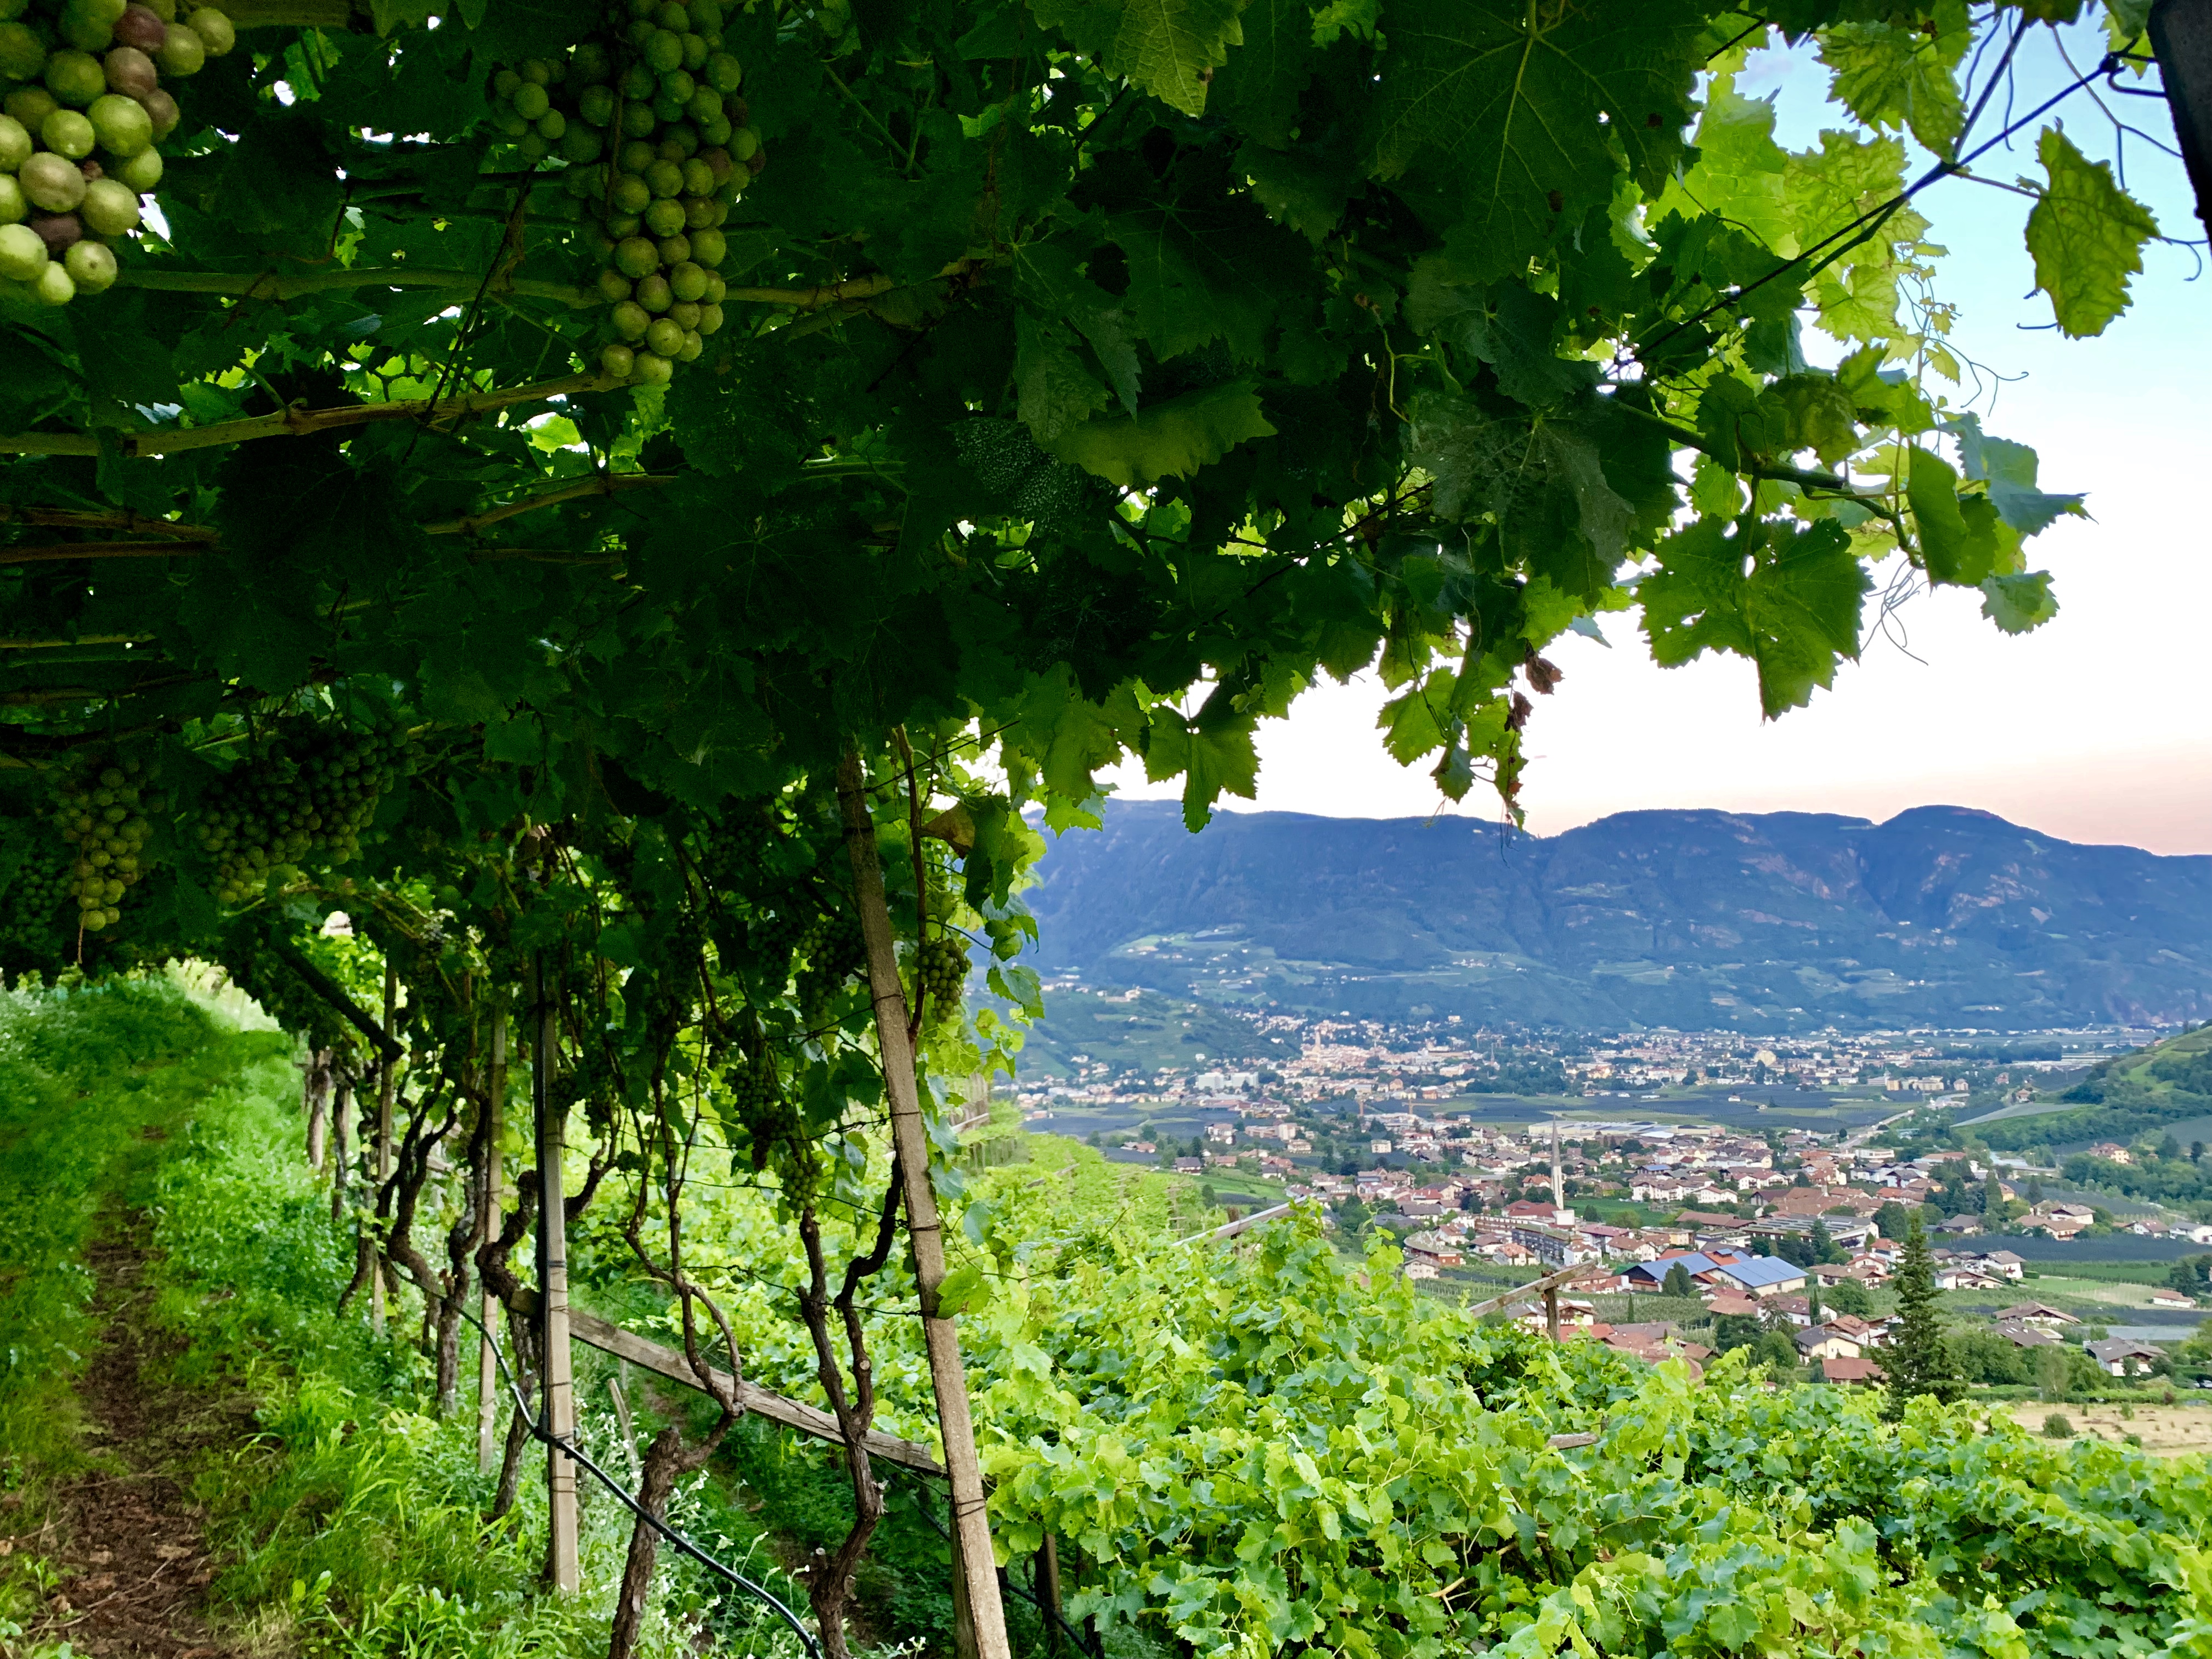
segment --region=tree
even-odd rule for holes
[[[1871,1317],[1875,1304],[1866,1286],[1856,1279],[1839,1279],[1827,1287],[1827,1301],[1835,1312],[1863,1319]]]
[[[2156,1149],[2156,1156],[2162,1161],[2179,1161],[2183,1156],[2181,1146],[2177,1137],[2170,1130],[2160,1139]]]
[[[1720,1315],[1714,1321],[1714,1346],[1723,1352],[1757,1346],[1765,1333],[1757,1317],[1751,1315]]]
[[[1669,1267],[1662,1281],[1662,1293],[1668,1297],[1687,1299],[1695,1297],[1696,1287],[1686,1268],[1678,1261]]]
[[[1753,1346],[1753,1357],[1767,1368],[1776,1381],[1795,1381],[1800,1367],[1800,1357],[1793,1338],[1781,1330],[1766,1329]]]
[[[2046,1401],[2056,1403],[2068,1399],[2073,1384],[2074,1369],[2070,1352],[2063,1346],[2054,1345],[2037,1350],[2034,1368],[2037,1386]]]
[[[1887,1395],[1884,1411],[1893,1419],[1901,1419],[1911,1398],[1926,1395],[1948,1405],[1960,1398],[1964,1390],[1943,1345],[1942,1328],[1936,1312],[1937,1295],[1925,1231],[1916,1219],[1907,1231],[1895,1279],[1899,1321],[1884,1355]]]
[[[1808,1314],[1810,1324],[1818,1325],[1825,1322],[1826,1316],[1823,1307],[1821,1288],[1818,1279],[1809,1282],[1808,1295]]]
[[[1998,1177],[1993,1170],[1986,1179],[1981,1194],[1980,1210],[1986,1221],[1994,1227],[2007,1218],[2010,1200],[2006,1198]]]
[[[1837,1243],[1824,1220],[1816,1218],[1810,1231],[1809,1240],[1812,1259],[1808,1266],[1838,1265],[1848,1259],[1844,1251]]]
[[[1357,1196],[1348,1196],[1334,1206],[1337,1225],[1346,1236],[1356,1237],[1366,1229],[1371,1218],[1372,1212],[1369,1206]]]
[[[2168,1283],[2172,1287],[2191,1297],[2202,1297],[2212,1292],[2212,1254],[2184,1258],[2174,1262],[2169,1270]]]
[[[1904,1205],[1895,1200],[1884,1201],[1877,1211],[1875,1219],[1879,1237],[1887,1240],[1900,1241],[1905,1237],[1911,1223],[1910,1214]]]

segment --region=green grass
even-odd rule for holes
[[[219,1028],[176,988],[157,981],[69,990],[0,995],[0,1481],[8,1507],[0,1528],[12,1536],[40,1535],[51,1520],[54,1485],[96,1462],[85,1446],[75,1387],[99,1336],[90,1306],[94,1282],[84,1258],[107,1212],[152,1200],[166,1149],[232,1079],[283,1054],[282,1038]],[[0,1638],[4,1638],[52,1579],[48,1558],[27,1549],[0,1563]]]
[[[2039,1282],[2045,1285],[2067,1279],[2161,1285],[2169,1283],[2172,1263],[2163,1261],[2069,1261],[2040,1265],[2063,1267],[2063,1273],[2054,1273],[2045,1271],[2039,1274]]]
[[[327,1192],[304,1166],[289,1042],[275,1032],[237,1030],[167,983],[151,981],[0,998],[0,1316],[10,1335],[0,1370],[0,1479],[9,1489],[4,1532],[35,1531],[50,1510],[54,1482],[88,1465],[73,1389],[94,1338],[84,1255],[108,1211],[142,1210],[149,1218],[156,1322],[186,1339],[163,1377],[195,1403],[250,1396],[261,1429],[177,1473],[205,1510],[210,1537],[228,1562],[210,1593],[216,1617],[254,1651],[313,1658],[419,1654],[474,1659],[599,1653],[629,1533],[628,1516],[604,1496],[584,1504],[584,1594],[568,1602],[538,1594],[543,1511],[532,1481],[514,1515],[487,1528],[491,1480],[476,1468],[473,1401],[451,1421],[430,1414],[426,1370],[410,1349],[331,1312],[352,1259],[349,1237],[330,1221]],[[697,1651],[703,1632],[719,1626],[740,1651],[768,1656],[796,1650],[750,1607],[720,1608],[696,1568],[665,1567],[647,1651],[668,1659]],[[672,1517],[805,1601],[774,1561],[767,1526],[699,1481],[680,1496]],[[52,1560],[19,1548],[0,1563],[0,1650],[16,1659],[17,1621],[56,1580]],[[608,1397],[586,1363],[582,1437],[605,1465],[624,1466]]]

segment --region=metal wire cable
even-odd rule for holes
[[[769,1607],[799,1639],[810,1659],[823,1659],[817,1640],[790,1607],[771,1591],[710,1556],[662,1520],[649,1514],[628,1492],[569,1439],[548,1435],[528,1411],[520,1389],[506,1360],[499,1340],[465,1309],[458,1309],[459,1316],[477,1329],[491,1351],[512,1397],[515,1411],[532,1438],[554,1448],[592,1474],[627,1509],[677,1550]]]

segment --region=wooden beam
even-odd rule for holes
[[[1561,1270],[1467,1308],[1464,1311],[1471,1316],[1479,1317],[1523,1299],[1541,1295],[1589,1274],[1597,1264],[1583,1263]]]
[[[1289,1214],[1293,1206],[1286,1203],[1250,1214],[1217,1228],[1176,1241],[1178,1246],[1202,1243],[1231,1237],[1252,1227]]]
[[[684,1353],[572,1306],[568,1323],[574,1339],[679,1384],[703,1392]],[[724,1384],[732,1388],[744,1409],[801,1432],[842,1445],[844,1437],[834,1416],[829,1412],[774,1393],[743,1379],[732,1381],[717,1367],[713,1374]],[[945,1468],[926,1446],[872,1430],[865,1441],[870,1455],[915,1471],[942,1477]],[[509,1304],[526,1316],[535,1315],[537,1294],[525,1287]]]

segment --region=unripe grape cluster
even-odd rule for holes
[[[119,922],[121,900],[147,872],[146,847],[153,833],[147,814],[161,807],[161,797],[153,790],[143,762],[137,756],[88,757],[81,759],[55,781],[52,822],[69,849],[68,878],[82,927],[88,932],[100,932]]]
[[[694,361],[722,323],[726,283],[717,272],[728,251],[721,228],[734,201],[767,161],[738,91],[743,74],[738,58],[723,50],[719,0],[614,0],[605,37],[582,42],[564,57],[530,60],[497,70],[491,88],[498,131],[532,165],[556,155],[567,165],[562,179],[593,222],[599,264],[594,289],[608,305],[608,338],[599,352],[603,372],[640,385],[665,384],[678,362]]]
[[[811,1027],[826,1024],[831,996],[866,965],[866,948],[857,921],[841,913],[824,913],[810,922],[799,940],[798,950],[806,963],[799,978],[799,997],[801,1016]]]
[[[744,1061],[726,1070],[724,1079],[731,1096],[726,1120],[741,1127],[748,1141],[750,1163],[757,1173],[766,1169],[776,1143],[796,1132],[799,1126],[797,1115],[784,1095],[773,1060],[764,1054]]]
[[[969,961],[961,941],[947,934],[925,942],[917,953],[915,972],[920,993],[927,999],[927,1005],[939,1011],[948,1011],[959,1006],[969,972]]]
[[[71,861],[59,848],[43,842],[27,849],[0,896],[0,960],[46,962],[55,954],[63,906],[68,902],[72,918],[76,914],[74,898],[76,884],[70,871]]]
[[[0,0],[0,283],[17,299],[55,307],[111,287],[118,275],[112,245],[137,230],[144,196],[162,177],[160,143],[179,125],[181,111],[162,80],[189,76],[235,46],[234,27],[224,12],[205,5],[179,15],[177,0]]]
[[[279,740],[257,759],[234,770],[204,801],[198,836],[201,848],[215,864],[218,902],[231,907],[245,903],[264,890],[269,872],[309,860],[339,865],[359,856],[361,839],[384,795],[409,771],[416,753],[406,732],[396,727],[369,732],[320,731],[310,726]]]

